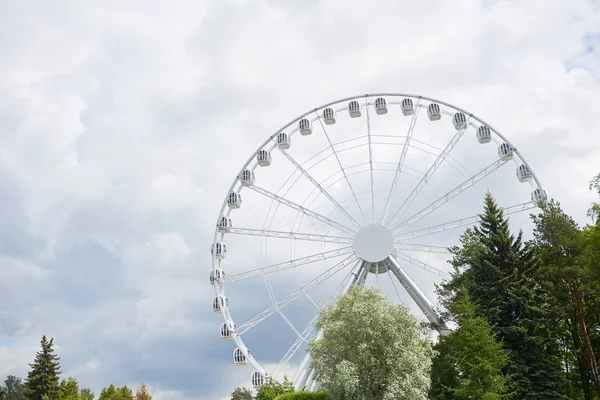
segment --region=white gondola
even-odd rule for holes
[[[215,242],[211,247],[211,254],[214,258],[219,259],[224,259],[226,255],[227,251],[226,245],[225,244],[220,242]]]
[[[225,276],[225,272],[220,268],[216,268],[215,270],[211,270],[210,273],[210,281],[211,285],[215,285],[216,284],[220,286],[222,286],[224,282]]]
[[[247,365],[248,363],[247,357],[245,355],[240,348],[236,348],[234,351],[233,356],[235,364],[239,366]]]
[[[220,332],[222,339],[227,340],[232,340],[235,330],[236,326],[225,322],[221,324]]]
[[[516,174],[520,182],[527,182],[531,180],[532,178],[532,173],[528,166],[524,164],[522,164],[517,167]]]
[[[243,186],[250,187],[248,186],[253,186],[255,182],[255,176],[253,171],[246,169],[240,173],[239,178]]]
[[[258,371],[254,371],[251,377],[252,386],[256,389],[258,389],[263,386],[266,382],[266,377]]]
[[[299,126],[300,134],[304,136],[310,135],[312,132],[312,124],[310,120],[306,118],[304,118],[299,121]]]
[[[281,149],[289,149],[291,145],[291,140],[290,136],[286,133],[285,132],[281,132],[277,134],[276,138],[277,146]]]
[[[227,199],[227,204],[230,209],[237,209],[241,207],[242,203],[242,198],[240,193],[232,192],[231,191]]]
[[[413,115],[415,111],[414,106],[412,99],[408,98],[404,98],[401,104],[401,106],[403,115],[407,116],[412,115]]]
[[[511,160],[513,157],[514,150],[511,145],[507,143],[503,143],[499,146],[498,150],[498,154],[499,158],[505,161]]]
[[[427,114],[430,121],[436,121],[441,119],[441,110],[439,104],[436,103],[432,103],[428,105],[427,110]]]
[[[361,107],[359,102],[355,100],[353,100],[349,102],[348,106],[348,110],[350,117],[355,118],[357,118],[361,116]]]
[[[232,226],[232,220],[226,216],[221,216],[217,224],[218,229],[220,233],[229,233]]]
[[[323,110],[323,118],[326,125],[332,125],[336,123],[336,114],[334,109],[329,107]]]
[[[380,97],[375,100],[375,110],[378,115],[382,115],[387,113],[388,111],[386,99],[382,97]]]
[[[259,166],[264,167],[269,166],[271,163],[271,157],[270,153],[266,150],[259,150],[257,154],[257,159]]]
[[[485,125],[481,125],[477,130],[476,135],[478,141],[482,144],[489,143],[491,140],[491,132],[489,128]]]
[[[229,306],[228,299],[225,297],[222,296],[218,297],[214,297],[213,300],[213,311],[216,313],[221,313],[223,307],[227,306],[228,307]]]
[[[538,188],[537,188],[532,191],[531,196],[531,200],[536,203],[545,202],[548,198],[546,190],[542,190]]]
[[[467,119],[464,113],[460,112],[456,112],[453,117],[453,124],[455,129],[458,130],[462,130],[466,128],[467,126]]]

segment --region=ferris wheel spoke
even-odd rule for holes
[[[313,218],[353,237],[356,232],[350,228],[345,226],[304,207],[284,198],[257,186],[249,186],[248,188],[267,197],[291,208],[301,212],[308,216]]]
[[[412,251],[434,253],[446,254],[450,254],[447,246],[426,245],[420,244],[416,244],[403,242],[399,242],[397,245],[398,250],[403,251]]]
[[[373,223],[376,223],[375,199],[374,190],[374,177],[373,162],[371,136],[371,132],[370,115],[369,110],[368,97],[365,98],[366,108],[366,117],[367,125],[368,145],[369,156],[370,176],[371,198],[372,213]]]
[[[412,216],[392,228],[393,231],[401,231],[409,227],[451,200],[452,199],[465,191],[507,163],[507,161],[500,159],[494,162],[484,169],[471,177],[458,186],[416,213]]]
[[[233,234],[277,238],[285,239],[302,240],[345,244],[354,242],[352,238],[339,236],[333,236],[309,233],[293,232],[277,231],[261,229],[237,228],[229,228],[229,233]]]
[[[412,136],[415,128],[419,113],[421,108],[419,105],[420,99],[416,103],[415,109],[416,109],[412,117],[402,151],[392,183],[386,202],[381,220],[384,221],[386,218],[388,213],[389,207],[395,195],[396,191],[396,187],[403,168],[406,156],[411,143]]]
[[[320,183],[316,181],[308,171],[303,168],[300,164],[295,161],[287,151],[280,149],[280,150],[285,156],[310,182],[334,205],[349,219],[358,227],[360,227],[360,225],[340,204],[322,187]]]
[[[424,228],[413,231],[400,233],[396,235],[396,241],[402,241],[434,234],[458,228],[469,226],[479,222],[480,218],[480,214],[476,215]],[[532,202],[527,202],[520,204],[503,208],[503,211],[505,216],[518,213],[532,209],[537,207],[536,203]]]
[[[338,257],[353,254],[354,250],[352,246],[348,246],[342,248],[325,252],[319,253],[296,259],[263,267],[240,273],[228,276],[226,279],[226,283],[231,283],[269,274],[270,274],[297,267]]]
[[[401,252],[396,253],[396,255],[399,258],[411,264],[420,268],[425,271],[443,278],[448,278],[449,274],[422,261]]]
[[[266,309],[242,325],[238,328],[238,332],[241,336],[250,329],[299,298],[307,292],[313,289],[317,286],[346,268],[350,263],[356,260],[356,255],[351,255],[338,263],[312,280],[308,282],[299,289]]]
[[[394,224],[400,216],[403,211],[407,209],[434,174],[452,150],[460,140],[466,131],[469,125],[470,116],[467,120],[465,129],[459,129],[444,149],[438,156],[427,172],[424,175],[401,205],[392,216],[389,222],[389,225]]]
[[[319,123],[332,151],[340,168],[340,169],[344,176],[348,186],[356,201],[360,211],[366,222],[367,218],[357,198],[353,187],[350,182],[345,170],[342,164],[339,156],[329,136],[321,118],[320,118],[315,110],[315,114],[317,115]]]

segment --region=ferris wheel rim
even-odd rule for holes
[[[241,175],[255,159],[258,152],[267,148],[271,144],[269,151],[275,149],[274,139],[282,132],[313,113],[318,114],[316,119],[320,119],[318,112],[334,105],[355,100],[366,99],[365,107],[376,103],[369,103],[369,99],[375,99],[381,97],[407,98],[421,100],[439,104],[453,110],[464,114],[482,125],[486,126],[505,143],[509,145],[518,158],[530,171],[532,180],[541,192],[545,193],[544,188],[534,170],[517,147],[505,136],[480,117],[460,107],[448,102],[427,96],[404,93],[377,92],[373,93],[361,94],[342,98],[328,102],[318,107],[309,110],[301,114],[282,126],[269,136],[257,148],[242,166],[231,184],[223,202],[217,218],[217,224],[222,216],[230,216],[231,208],[226,212],[228,196],[232,193],[239,182]],[[236,343],[237,347],[244,353],[249,364],[266,379],[269,375],[262,366],[250,353],[240,335],[234,334],[231,339]],[[229,307],[227,303],[220,311],[225,323],[235,326],[234,321],[229,312]],[[227,299],[225,294],[224,285],[214,285],[216,298],[220,303],[223,298]],[[213,238],[213,244],[217,243],[219,237],[223,238],[225,234],[216,226]],[[212,270],[214,274],[221,262],[212,256]],[[244,186],[240,184],[239,193]],[[253,168],[257,167],[257,162]],[[543,201],[547,201],[547,197]]]

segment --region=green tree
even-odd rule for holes
[[[430,393],[430,399],[472,399],[495,400],[506,399],[512,397],[510,377],[503,372],[508,362],[508,357],[501,344],[497,341],[490,325],[485,319],[476,315],[476,307],[465,294],[452,306],[458,328],[448,335],[441,337],[435,348],[437,352],[433,362],[432,375],[432,389]]]
[[[541,265],[532,245],[523,243],[522,232],[515,236],[511,233],[508,221],[489,192],[484,198],[484,211],[480,218],[479,226],[467,230],[461,237],[461,246],[451,248],[453,271],[451,280],[442,283],[438,289],[441,302],[447,310],[446,318],[452,318],[453,306],[466,291],[477,306],[476,314],[488,321],[509,356],[508,366],[503,372],[513,376],[517,399],[565,399],[566,387],[559,356],[559,343],[551,336],[548,310],[545,306],[545,293],[535,279]]]
[[[116,395],[116,389],[115,387],[112,383],[110,386],[103,388],[100,394],[99,399],[100,400],[114,400]]]
[[[21,379],[22,378],[17,377],[13,375],[8,375],[4,382],[4,398],[0,397],[0,399],[7,400],[21,400],[25,399],[25,387]]]
[[[557,333],[563,327],[562,337],[570,337],[569,346],[578,365],[579,378],[585,398],[590,398],[589,381],[600,396],[600,380],[596,358],[589,332],[590,320],[588,311],[591,301],[593,309],[597,307],[594,294],[597,289],[589,258],[590,253],[585,241],[586,237],[575,221],[562,210],[559,203],[551,200],[543,209],[541,213],[532,217],[535,224],[534,236],[538,251],[543,263],[542,278],[545,285],[552,292],[548,300],[557,314]]]
[[[254,397],[252,393],[249,389],[245,388],[236,388],[231,394],[231,400],[252,400],[255,398]]]
[[[135,396],[135,400],[152,400],[152,397],[146,384],[142,383],[140,387],[137,390]]]
[[[600,224],[600,203],[594,201],[588,211],[588,215],[597,225]],[[600,196],[600,174],[596,175],[590,183],[589,188],[592,191],[596,191]]]
[[[341,296],[335,304],[321,310],[316,326],[322,333],[322,339],[311,342],[309,350],[317,376],[323,388],[327,390],[331,399],[374,400],[392,399],[405,400],[414,400],[425,399],[430,386],[430,375],[432,351],[431,342],[422,337],[423,330],[405,305],[396,305],[389,302],[377,288],[353,287],[349,292]]]
[[[131,389],[125,385],[125,386],[117,388],[114,400],[134,400],[134,397]]]
[[[95,394],[88,388],[83,388],[85,389],[81,389],[79,396],[79,400],[94,400],[95,396]]]
[[[6,393],[6,389],[4,387],[0,386],[0,400],[5,400]]]
[[[78,384],[75,378],[70,377],[70,378],[62,380],[60,386],[58,400],[79,400],[79,389]]]
[[[57,400],[59,392],[59,371],[60,367],[59,362],[60,358],[54,353],[54,344],[53,339],[47,340],[45,334],[41,340],[41,351],[37,352],[33,363],[29,365],[31,369],[28,374],[25,384],[25,394],[27,399],[32,400],[41,400],[45,394],[50,400]]]
[[[284,377],[284,382],[279,382],[273,379],[271,379],[259,389],[256,396],[256,400],[274,400],[277,396],[282,394],[294,392],[294,388],[293,384],[289,381],[287,377]]]

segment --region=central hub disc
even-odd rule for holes
[[[392,254],[394,247],[394,237],[391,231],[385,226],[377,224],[370,224],[360,229],[355,238],[353,244],[355,251],[360,258],[368,262],[381,262]]]

